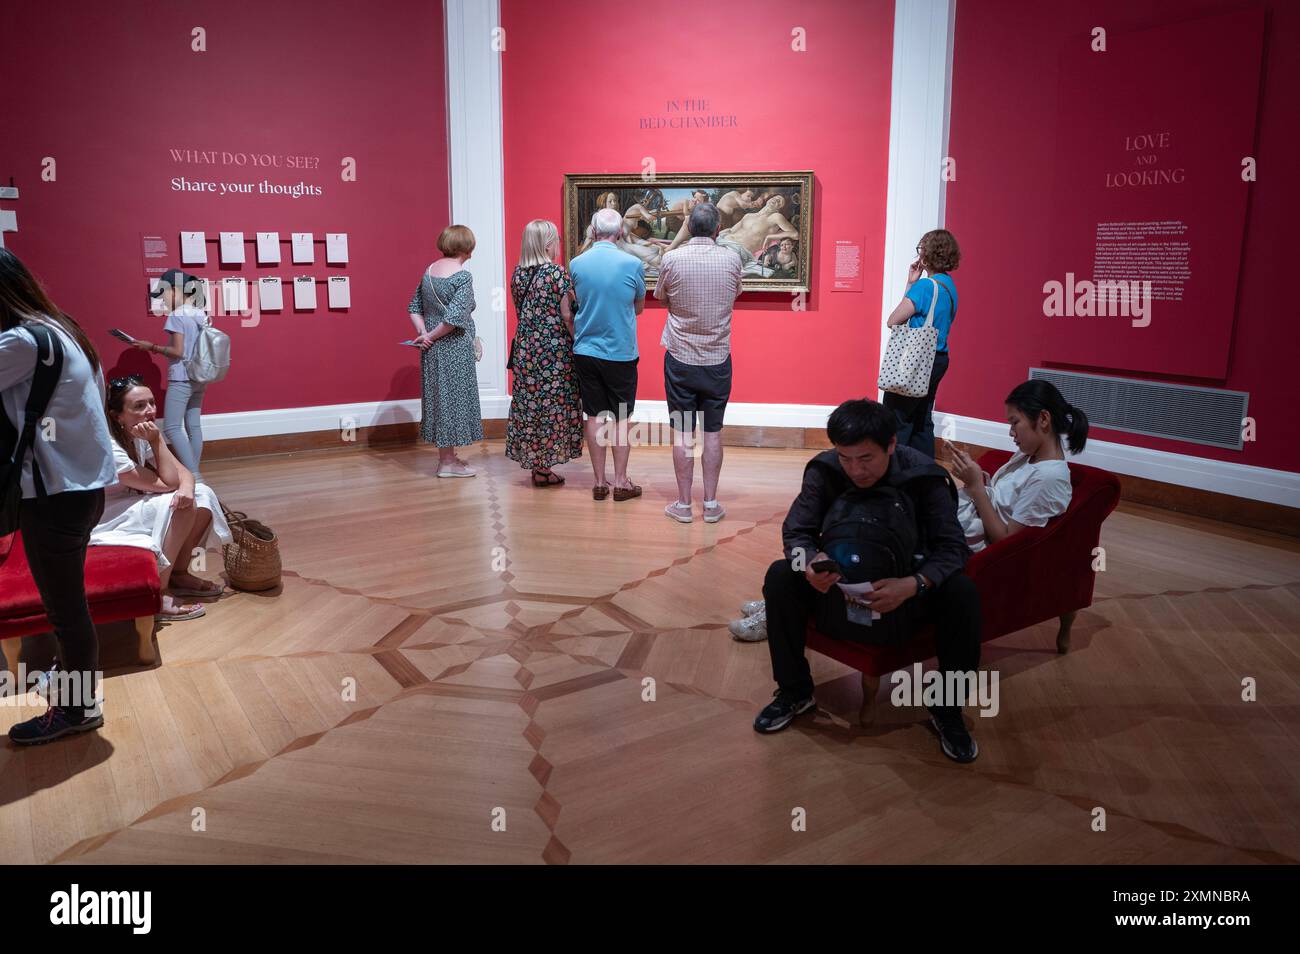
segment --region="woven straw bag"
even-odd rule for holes
[[[282,568],[277,536],[274,531],[259,521],[248,518],[244,512],[231,511],[222,504],[222,509],[231,530],[232,542],[223,546],[225,568],[231,585],[236,589],[248,591],[260,591],[272,589],[280,584]]]
[[[911,328],[906,323],[892,327],[885,353],[882,358],[878,385],[881,390],[911,397],[923,397],[927,395],[937,347],[938,329],[933,325],[934,311],[940,290],[936,279],[929,278],[935,286],[924,326]]]

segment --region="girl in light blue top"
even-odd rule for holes
[[[88,539],[104,508],[105,487],[116,482],[112,445],[103,409],[104,385],[98,354],[80,326],[57,307],[14,253],[0,247],[0,402],[6,426],[0,427],[0,459],[12,460],[15,432],[23,429],[24,409],[36,375],[38,361],[61,370],[34,441],[21,464],[21,498],[19,529],[29,568],[59,647],[59,668],[73,678],[57,680],[47,713],[11,727],[8,735],[15,744],[36,744],[101,727],[104,718],[95,700],[98,665],[98,639],[86,600],[84,568]]]
[[[191,381],[185,362],[193,356],[196,342],[207,323],[201,281],[179,269],[169,269],[161,277],[153,297],[160,300],[163,312],[167,317],[164,328],[170,335],[167,345],[160,345],[141,340],[132,341],[133,347],[166,356],[169,362],[167,375],[163,433],[175,456],[197,479],[201,481],[200,464],[203,444],[201,416],[206,384]]]

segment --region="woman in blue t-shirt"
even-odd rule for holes
[[[923,397],[910,397],[890,392],[884,394],[883,403],[894,412],[898,422],[897,444],[914,447],[933,459],[935,455],[932,413],[938,385],[947,370],[949,333],[957,312],[957,296],[954,282],[949,273],[957,268],[960,260],[960,251],[954,236],[946,230],[938,229],[924,234],[916,250],[919,258],[909,267],[909,287],[903,299],[886,320],[890,328],[907,322],[911,328],[924,326],[934,294],[940,296],[935,304],[933,322],[938,331],[935,358],[927,394]]]

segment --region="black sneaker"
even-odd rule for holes
[[[812,696],[800,699],[778,689],[772,702],[763,709],[756,718],[753,725],[755,731],[762,733],[773,733],[785,728],[799,715],[815,708],[816,704]]]
[[[978,754],[978,746],[966,727],[960,707],[929,707],[931,725],[939,736],[943,753],[949,758],[960,763],[969,763],[974,761]]]
[[[70,710],[59,707],[51,706],[46,713],[10,727],[8,737],[15,745],[38,745],[54,741],[67,735],[94,730],[102,726],[104,722],[101,710],[97,707],[84,713],[80,719],[73,718]]]

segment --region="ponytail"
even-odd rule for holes
[[[1053,433],[1064,436],[1070,453],[1077,454],[1083,450],[1086,444],[1089,428],[1087,416],[1082,410],[1069,404],[1053,384],[1047,380],[1036,379],[1024,382],[1016,387],[1005,399],[1005,403],[1015,407],[1028,417],[1036,420],[1042,411],[1049,412]]]
[[[1089,423],[1086,415],[1080,408],[1066,404],[1066,417],[1068,424],[1066,435],[1069,449],[1072,454],[1077,454],[1083,450],[1086,444],[1089,428]]]

